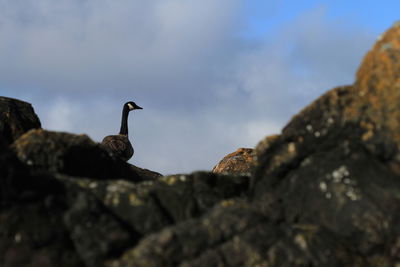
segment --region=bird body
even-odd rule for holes
[[[143,109],[138,106],[133,102],[128,102],[124,104],[122,113],[121,126],[119,134],[115,135],[111,135],[107,136],[102,140],[101,145],[106,149],[116,156],[126,161],[130,159],[134,155],[134,150],[128,136],[128,116],[130,111],[137,109]]]
[[[132,145],[127,135],[123,135],[119,134],[117,135],[110,135],[105,137],[102,141],[102,145],[105,147],[116,156],[126,161],[130,159],[133,155],[134,154],[134,150]]]

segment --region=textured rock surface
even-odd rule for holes
[[[359,71],[355,85],[333,89],[318,99],[292,119],[280,135],[270,137],[262,141],[255,150],[256,166],[252,176],[252,188],[248,199],[234,201],[228,206],[217,206],[201,218],[183,222],[144,239],[134,248],[125,252],[123,257],[109,266],[341,266],[394,266],[400,263],[399,219],[400,183],[397,165],[399,145],[397,139],[399,132],[399,109],[397,78],[400,74],[397,57],[400,52],[396,45],[389,45],[391,56],[385,55],[386,50],[381,48],[382,44],[399,41],[400,29],[396,26],[386,34],[366,57]]]
[[[235,152],[231,153],[226,156],[213,168],[212,172],[217,173],[233,173],[231,174],[249,173],[253,166],[253,149],[249,148],[238,148]]]
[[[39,119],[32,108],[31,104],[15,99],[4,97],[0,97],[0,134],[9,145],[11,143],[24,133],[33,128],[40,128],[41,124]]]
[[[250,176],[230,175],[203,172],[165,177],[149,172],[147,182],[139,175],[140,169],[127,165],[121,165],[86,137],[38,130],[32,130],[19,138],[10,149],[6,138],[0,138],[0,265],[5,267],[32,266],[99,266],[118,267],[141,266],[393,266],[400,265],[400,184],[399,151],[400,115],[398,78],[400,69],[398,65],[400,30],[397,24],[381,38],[362,63],[354,85],[336,88],[326,93],[294,117],[280,134],[263,139],[252,153],[254,163]],[[87,166],[95,165],[91,160],[110,166],[110,174],[102,175]],[[228,156],[228,169],[236,171],[239,167],[229,165],[246,152],[240,151]],[[121,175],[127,167],[142,178],[137,180]],[[84,162],[78,161],[81,154],[87,156]]]
[[[58,178],[65,183],[76,186],[85,191],[96,196],[101,203],[110,209],[124,221],[134,228],[137,233],[144,235],[160,230],[164,227],[181,221],[200,216],[213,206],[223,200],[238,197],[248,190],[249,184],[249,177],[243,176],[230,176],[201,172],[197,172],[189,175],[175,175],[160,178],[154,181],[148,181],[140,183],[133,183],[123,180],[94,181],[91,179],[78,179],[65,176],[59,176]]]
[[[119,256],[123,251],[137,243],[143,236],[161,229],[166,226],[191,218],[198,217],[211,207],[223,199],[239,196],[248,189],[249,177],[230,177],[221,175],[202,173],[164,177],[155,181],[147,181],[139,183],[133,183],[127,180],[123,180],[75,177],[59,173],[55,170],[47,171],[46,169],[39,171],[35,168],[20,161],[13,151],[4,146],[0,155],[0,175],[1,179],[0,218],[2,229],[0,236],[0,266],[99,266],[105,261]]]
[[[354,93],[358,98],[354,105],[349,107],[346,112],[349,119],[363,122],[364,133],[362,137],[366,141],[382,138],[382,136],[375,136],[380,132],[387,132],[388,139],[396,143],[397,148],[400,147],[400,74],[399,70],[400,66],[400,23],[398,23],[381,37],[370,52],[366,56],[357,74],[357,80],[354,87]],[[389,151],[387,156],[390,157],[393,152]]]
[[[189,175],[178,175],[160,178],[157,173],[130,165],[121,161],[116,161],[85,136],[39,130],[32,130],[21,137],[9,148],[6,142],[0,142],[0,222],[2,226],[0,234],[0,265],[5,267],[28,266],[101,266],[106,262],[116,258],[146,235],[156,232],[167,226],[192,218],[199,217],[211,207],[223,200],[242,196],[249,188],[249,176],[227,176],[209,173],[196,173]],[[141,179],[135,180],[132,175],[139,175]],[[128,176],[118,175],[129,171]],[[99,171],[95,168],[104,168]]]
[[[46,171],[54,173],[62,173],[73,176],[105,178],[123,178],[135,181],[143,180],[130,165],[116,158],[110,156],[110,154],[85,135],[77,135],[59,132],[53,132],[40,129],[34,129],[23,135],[14,142],[12,146],[20,160],[38,171]]]
[[[64,188],[56,181],[44,175],[40,177],[30,174],[29,168],[21,162],[18,159],[7,147],[2,147],[0,155],[0,185],[1,190],[0,201],[0,221],[1,225],[0,238],[0,265],[5,267],[18,266],[42,266],[46,267],[57,266],[84,266],[74,248],[68,233],[63,225],[61,214],[65,207],[65,201],[62,200],[65,193]]]

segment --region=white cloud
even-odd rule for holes
[[[42,92],[85,92],[101,94],[107,94],[116,89],[121,96],[131,93],[167,98],[171,94],[193,95],[193,90],[188,90],[193,83],[200,84],[210,76],[209,67],[218,67],[226,54],[223,48],[235,29],[239,1],[178,1],[174,0],[146,2],[142,1],[114,1],[104,0],[72,1],[26,0],[24,5],[19,1],[4,1],[0,13],[3,20],[0,29],[0,50],[8,60],[0,63],[0,79],[3,84],[19,85],[23,87],[40,88]],[[208,90],[205,86],[201,90]]]
[[[73,129],[76,116],[79,112],[76,112],[76,107],[73,106],[63,98],[59,98],[53,103],[48,106],[44,116],[41,119],[46,122],[47,127],[53,129]]]
[[[374,39],[372,35],[367,33],[363,28],[349,22],[344,26],[342,22],[327,20],[324,8],[317,8],[306,13],[282,27],[279,33],[265,38],[258,46],[242,53],[237,62],[236,75],[236,83],[240,88],[248,93],[250,102],[265,112],[274,112],[273,118],[287,119],[305,105],[327,90],[337,86],[353,83],[355,72],[363,56],[373,43]]]

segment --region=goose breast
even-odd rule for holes
[[[111,136],[106,136],[101,143],[101,145],[111,152],[116,156],[126,161],[130,159],[133,155],[134,154],[134,150],[127,136],[125,135],[109,135]]]

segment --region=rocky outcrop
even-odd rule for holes
[[[398,22],[378,40],[374,47],[366,56],[363,63],[357,73],[357,80],[353,88],[353,92],[358,98],[353,105],[347,107],[345,111],[346,119],[350,121],[358,123],[362,130],[361,138],[371,153],[377,154],[391,165],[391,169],[400,174],[400,77],[399,66],[400,68],[400,23]]]
[[[0,137],[0,222],[2,226],[0,233],[0,266],[102,266],[107,262],[119,257],[125,250],[136,245],[143,237],[176,223],[200,216],[216,204],[224,200],[242,196],[249,188],[249,176],[228,176],[200,172],[189,175],[179,175],[164,177],[155,172],[134,166],[114,157],[85,135],[76,135],[68,133],[54,132],[41,129],[32,129],[22,135],[10,145]]]
[[[28,166],[24,165],[11,152],[7,155],[2,154],[5,162],[0,162],[7,169],[2,169],[2,189],[7,189],[2,195],[1,201],[0,218],[2,225],[0,236],[0,261],[3,266],[100,266],[117,257],[145,236],[158,231],[167,226],[200,216],[210,208],[224,199],[241,196],[248,188],[249,177],[233,177],[204,173],[164,177],[158,180],[135,183],[125,180],[114,180],[74,177],[56,173],[31,172]]]
[[[118,267],[141,266],[395,266],[400,264],[400,211],[399,134],[400,114],[398,81],[400,74],[398,66],[400,27],[396,24],[377,43],[364,59],[354,85],[336,88],[326,93],[294,117],[280,134],[263,139],[253,151],[251,173],[247,175],[232,175],[236,171],[243,173],[233,162],[244,162],[234,157],[245,155],[245,151],[238,151],[226,159],[228,174],[201,172],[186,175],[133,179],[130,172],[126,177],[118,172],[125,167],[103,152],[88,137],[33,129],[19,138],[10,148],[7,141],[0,142],[0,224],[0,262],[2,266],[101,266]],[[107,175],[100,175],[89,168],[90,162],[78,162],[80,154],[116,167]],[[130,167],[139,177],[138,169]]]
[[[31,104],[15,99],[4,97],[0,97],[0,134],[6,143],[10,144],[20,136],[29,130],[35,128],[40,128],[41,124],[39,119],[32,108]]]
[[[399,146],[398,140],[400,116],[397,81],[400,74],[397,57],[400,53],[397,42],[400,38],[400,28],[396,25],[386,33],[365,58],[354,85],[333,89],[318,99],[292,119],[279,135],[270,137],[262,141],[255,150],[256,158],[249,198],[235,201],[228,206],[216,206],[201,218],[183,222],[144,239],[134,248],[125,252],[122,258],[110,266],[329,266],[393,266],[400,263],[398,235],[400,178],[397,166]]]
[[[65,204],[65,191],[63,186],[54,179],[46,175],[37,176],[30,173],[29,167],[22,163],[18,159],[7,146],[2,146],[0,156],[0,220],[1,224],[0,239],[0,264],[5,267],[14,266],[84,266],[79,256],[75,251],[72,242],[68,233],[63,226],[62,214]]]
[[[249,148],[239,148],[234,152],[229,154],[222,159],[212,170],[212,172],[217,173],[229,173],[233,174],[248,173],[250,172],[253,166],[253,149]]]
[[[14,142],[12,146],[20,160],[32,167],[32,169],[39,171],[45,171],[53,173],[61,173],[73,176],[84,177],[107,178],[123,178],[135,181],[143,180],[135,170],[128,164],[117,158],[112,156],[98,144],[94,142],[86,135],[77,135],[66,133],[48,131],[41,129],[34,129],[26,133]]]

